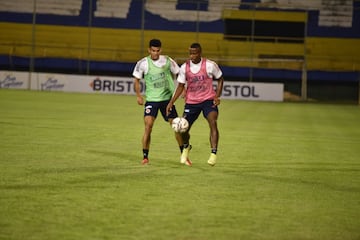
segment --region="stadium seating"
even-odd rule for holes
[[[74,16],[78,16],[80,12],[82,4],[82,0],[37,0],[35,6],[33,1],[12,0],[10,1],[0,1],[0,7],[1,11],[10,12],[30,13],[34,12],[34,6],[37,13],[48,14],[63,15]]]
[[[133,63],[143,56],[147,54],[147,41],[152,38],[159,38],[163,41],[164,49],[164,54],[168,54],[181,63],[187,57],[189,44],[193,42],[200,42],[204,49],[204,55],[218,61],[222,66],[237,67],[257,67],[298,69],[302,68],[297,61],[306,58],[308,70],[351,71],[359,71],[360,53],[360,39],[355,37],[346,37],[340,38],[321,36],[306,36],[305,43],[257,42],[248,40],[238,41],[226,39],[222,32],[187,31],[169,30],[170,29],[144,30],[129,28],[92,27],[72,25],[37,24],[33,27],[31,23],[0,21],[2,32],[0,36],[0,55],[20,57],[56,58],[101,61],[109,61],[125,63]],[[207,11],[192,11],[177,9],[173,1],[166,1],[159,4],[154,0],[147,0],[145,10],[157,16],[155,20],[161,22],[156,14],[160,12],[160,16],[182,19],[186,18],[190,21],[196,22],[198,17],[206,21],[222,17],[221,9],[233,9],[239,1],[232,0],[226,1],[214,0],[209,2]],[[132,0],[97,0],[93,15],[98,20],[111,20],[126,19],[130,11]],[[83,0],[37,0],[36,9],[43,13],[64,15],[63,19],[76,16],[81,12]],[[28,13],[33,11],[32,1],[11,0],[13,1],[0,1],[0,12],[19,12]],[[344,8],[336,8],[331,6],[339,6],[340,1],[335,0],[328,3],[330,9],[341,9],[340,13],[345,10],[348,15],[338,16],[344,22],[338,24],[346,24],[350,15],[349,0],[344,0]],[[320,12],[327,15],[325,1],[315,0],[311,6],[314,8],[321,7]],[[276,63],[267,60],[272,57],[277,58],[281,57],[288,58],[289,62]],[[263,4],[268,4],[270,9],[274,1],[262,0]],[[279,10],[269,11],[273,16],[279,16]],[[307,0],[298,4],[303,7],[311,0]],[[287,0],[287,4],[295,4],[295,1]],[[184,21],[179,21],[180,26]],[[145,19],[148,23],[150,19]],[[285,3],[281,6],[286,7]]]
[[[216,0],[210,1],[208,6],[207,11],[196,11],[197,7],[195,3],[188,2],[188,4],[192,6],[194,10],[192,11],[188,9],[184,10],[176,9],[176,2],[171,1],[160,4],[155,0],[146,1],[146,9],[152,13],[160,16],[166,19],[171,19],[177,21],[197,21],[200,19],[203,21],[212,21],[221,19],[222,15],[222,9],[227,8],[237,8],[239,4],[239,0],[231,0],[224,2],[225,1]]]
[[[98,0],[96,3],[96,10],[94,13],[95,17],[117,18],[126,18],[130,8],[131,0],[124,0],[120,1],[116,0]]]

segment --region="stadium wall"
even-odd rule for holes
[[[120,94],[135,95],[134,82],[132,77],[122,77],[100,76],[48,73],[41,73],[31,72],[33,73],[10,71],[0,71],[0,88],[13,89],[20,89],[38,91],[56,91],[67,92],[90,93],[115,94]],[[283,101],[283,83],[254,83],[235,81],[224,81],[222,96],[220,96],[224,99],[242,100],[257,101]],[[143,82],[140,82],[140,91],[144,94],[145,87]],[[218,84],[214,81],[214,88],[215,90]]]

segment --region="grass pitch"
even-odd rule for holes
[[[170,126],[159,117],[153,130],[150,154],[151,165],[142,166],[141,138],[143,131],[142,107],[137,105],[135,96],[84,94],[2,90],[0,96],[0,238],[8,240],[33,239],[69,240],[90,239],[176,239],[180,240],[235,239],[272,239],[276,240],[299,239],[329,240],[360,239],[360,108],[356,106],[292,103],[251,102],[224,100],[220,106],[219,126],[220,137],[217,166],[209,167],[206,162],[210,153],[208,125],[203,118],[199,118],[191,132],[193,149],[189,152],[194,167],[188,167],[179,163],[179,151]],[[181,99],[177,103],[178,110],[182,111],[183,105]]]

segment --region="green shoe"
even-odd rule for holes
[[[190,148],[191,150],[191,145],[187,146],[189,147],[183,149],[181,156],[180,161],[181,164],[185,164],[187,162],[189,154]]]
[[[216,164],[216,160],[217,158],[216,154],[212,153],[211,153],[210,157],[207,162],[209,165],[214,166]]]

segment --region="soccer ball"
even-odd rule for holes
[[[189,123],[185,118],[181,117],[175,117],[177,118],[173,119],[172,123],[172,127],[175,132],[179,132],[182,133],[187,131],[189,127]]]

